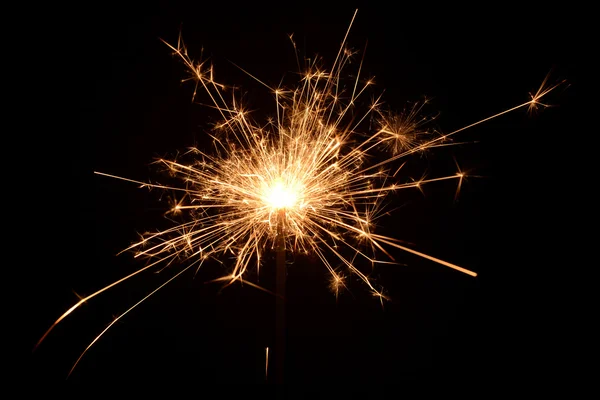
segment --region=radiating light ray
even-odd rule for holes
[[[530,94],[531,99],[529,107],[529,111],[532,112],[540,106],[545,108],[547,107],[551,107],[551,105],[539,102],[541,101],[539,100],[555,89],[560,86],[566,83],[566,79],[560,82],[553,85],[548,85],[548,80],[550,76],[549,72],[544,79],[542,83],[538,89],[535,94]]]
[[[70,376],[83,357],[92,346],[118,321],[128,313],[165,286],[186,271],[198,262],[200,260],[196,260],[187,266],[144,297],[124,312],[117,317],[98,335],[94,339],[86,348],[80,355],[72,367],[68,374],[67,378]]]
[[[101,332],[83,352],[73,368],[94,343],[118,320],[190,267],[210,258],[221,262],[229,271],[215,281],[229,285],[237,281],[271,292],[243,278],[252,267],[259,269],[266,253],[273,250],[278,228],[278,218],[282,214],[286,252],[317,255],[330,274],[330,288],[337,298],[349,276],[357,276],[382,303],[387,298],[363,269],[364,264],[396,263],[386,248],[396,248],[472,276],[478,276],[475,272],[400,244],[400,240],[375,233],[374,219],[388,196],[403,189],[415,188],[420,190],[422,185],[452,179],[458,179],[457,196],[466,174],[461,171],[453,175],[416,180],[399,174],[404,164],[398,166],[393,163],[417,152],[454,144],[444,142],[460,132],[524,107],[548,106],[539,101],[559,85],[548,86],[546,78],[531,100],[446,134],[426,129],[431,118],[420,117],[422,103],[397,114],[381,110],[381,94],[368,105],[363,97],[373,82],[372,78],[361,84],[362,60],[353,79],[347,84],[343,73],[354,53],[345,47],[352,21],[330,70],[320,68],[317,60],[309,62],[297,86],[272,88],[250,72],[241,69],[273,93],[277,120],[258,125],[234,93],[226,100],[229,87],[216,81],[213,68],[206,60],[192,61],[180,35],[176,46],[163,41],[183,63],[195,84],[192,99],[196,99],[200,87],[212,102],[211,107],[223,117],[212,135],[214,151],[209,153],[193,148],[177,160],[159,159],[156,164],[178,180],[179,186],[150,183],[96,171],[97,175],[130,182],[151,189],[170,190],[183,193],[168,212],[178,215],[184,221],[162,231],[147,234],[126,249],[151,260],[150,264],[82,299],[59,317],[37,343],[36,348],[55,327],[82,304],[99,294],[152,267],[172,263],[177,258],[189,262],[182,270],[122,314]],[[368,117],[375,118],[378,127],[373,131],[363,126]],[[371,162],[382,150],[391,153],[383,161]],[[345,267],[346,273],[340,272],[334,265]],[[375,253],[387,256],[388,260],[381,260]],[[231,263],[224,261],[225,256],[233,256]]]
[[[34,350],[38,347],[53,329],[63,320],[76,309],[86,302],[94,297],[140,273],[153,267],[165,261],[167,258],[163,258],[140,269],[118,280],[87,296],[82,298],[74,305],[61,315],[51,326],[44,334],[36,344]],[[176,254],[169,254],[168,258],[176,257]]]

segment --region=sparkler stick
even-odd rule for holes
[[[275,352],[275,384],[284,384],[285,368],[285,351],[286,345],[285,314],[286,259],[285,238],[285,210],[283,209],[278,212],[276,247],[276,325]]]

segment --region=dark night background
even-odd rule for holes
[[[400,383],[413,380],[431,382],[455,378],[459,384],[480,381],[505,385],[530,379],[533,371],[550,370],[560,375],[565,366],[555,361],[568,353],[547,335],[568,318],[551,288],[564,264],[546,251],[561,216],[547,220],[547,212],[558,206],[560,194],[548,189],[548,142],[560,141],[570,132],[582,83],[578,79],[576,33],[563,27],[574,22],[564,9],[552,30],[543,24],[536,33],[536,23],[556,11],[509,8],[491,12],[475,9],[360,5],[347,45],[362,52],[368,40],[363,68],[364,76],[376,76],[375,96],[385,90],[383,99],[392,110],[426,96],[432,100],[425,113],[439,114],[434,126],[446,133],[526,101],[550,71],[550,82],[568,81],[543,100],[557,106],[529,115],[525,108],[456,135],[455,140],[466,145],[435,149],[425,158],[412,157],[410,167],[417,179],[424,171],[431,177],[455,172],[454,157],[463,170],[482,177],[468,178],[455,204],[455,181],[426,184],[423,192],[400,191],[391,201],[392,216],[380,220],[380,232],[412,243],[413,248],[478,272],[477,279],[401,251],[391,251],[403,265],[376,267],[372,274],[392,299],[382,307],[358,281],[337,300],[327,289],[327,272],[317,259],[299,258],[289,268],[287,287],[287,383]],[[28,311],[30,348],[59,315],[78,300],[74,292],[84,296],[145,265],[128,254],[115,255],[137,239],[137,233],[168,225],[162,214],[168,205],[158,192],[141,189],[133,184],[92,174],[99,171],[139,180],[164,180],[159,170],[150,165],[156,156],[169,156],[194,144],[209,150],[208,130],[218,114],[191,101],[193,84],[180,82],[188,71],[159,39],[176,42],[180,29],[191,55],[198,59],[202,47],[215,66],[217,81],[242,88],[258,122],[276,110],[268,91],[233,66],[232,61],[274,87],[282,80],[292,86],[297,67],[288,35],[293,33],[302,57],[322,56],[326,67],[332,63],[356,6],[312,8],[296,3],[287,7],[207,5],[147,5],[140,9],[104,5],[78,11],[76,38],[68,45],[75,88],[65,108],[78,118],[77,137],[55,141],[68,172],[49,188],[53,206],[47,223],[54,228],[44,240],[48,249],[32,275],[33,307]],[[187,271],[115,324],[87,353],[68,382],[100,383],[126,381],[217,383],[264,383],[264,346],[272,346],[274,297],[250,287],[238,285],[226,288],[204,282],[223,273],[218,263],[208,263],[195,275]],[[63,381],[77,356],[110,321],[174,274],[175,266],[160,273],[146,272],[95,298],[68,317],[28,359],[25,372],[33,381]],[[267,261],[261,272],[261,284],[271,286],[275,263]],[[549,342],[555,343],[551,354],[546,350]],[[208,102],[201,92],[198,101]]]

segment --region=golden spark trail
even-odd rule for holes
[[[132,310],[148,298],[165,286],[177,277],[187,270],[192,267],[196,263],[192,263],[176,274],[140,300],[124,312],[117,317],[91,342],[81,354],[75,363],[72,367],[67,377],[71,375],[74,370],[83,357],[92,346],[100,339],[102,335],[112,327],[115,323]]]
[[[547,77],[546,77],[534,97],[533,95],[531,100],[483,119],[446,134],[406,151],[391,158],[365,169],[365,171],[385,165],[390,163],[390,162],[417,152],[431,147],[438,142],[442,141],[458,133],[486,122],[524,107],[532,108],[540,105],[545,107],[549,106],[539,102],[541,98],[563,83],[564,81],[550,87],[545,88]]]

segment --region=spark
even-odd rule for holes
[[[269,347],[266,347],[265,350],[265,380],[269,379],[268,378],[268,374],[269,356]]]
[[[409,107],[399,113],[389,111],[384,113],[379,110],[381,127],[380,130],[384,137],[382,139],[385,145],[393,155],[397,155],[414,148],[418,148],[424,150],[433,146],[418,147],[425,140],[432,136],[435,132],[428,129],[427,126],[435,117],[422,116],[422,108],[428,103],[427,99],[421,102],[414,103]]]
[[[264,125],[258,124],[235,96],[227,100],[228,86],[217,82],[213,68],[206,60],[193,61],[180,37],[176,46],[163,41],[184,64],[189,74],[184,80],[195,82],[193,99],[203,90],[222,119],[212,136],[215,149],[210,154],[194,147],[176,160],[159,159],[156,163],[181,182],[177,186],[145,182],[100,172],[94,174],[137,184],[142,187],[177,191],[180,195],[169,211],[184,220],[167,229],[143,235],[142,239],[125,249],[151,261],[147,266],[81,299],[56,320],[37,343],[36,348],[55,327],[83,303],[149,268],[184,260],[185,268],[123,313],[95,338],[77,360],[76,365],[93,344],[119,319],[184,271],[209,259],[222,260],[233,255],[227,272],[219,281],[224,283],[247,282],[244,278],[252,268],[259,269],[266,253],[274,248],[279,227],[284,231],[285,250],[292,253],[316,255],[330,274],[330,288],[337,299],[349,276],[358,277],[381,303],[388,299],[361,266],[396,262],[385,248],[396,248],[474,277],[475,272],[400,244],[398,239],[376,234],[374,222],[388,196],[402,190],[414,189],[421,190],[423,185],[450,179],[458,180],[456,197],[466,175],[461,171],[453,175],[415,181],[399,176],[400,168],[394,162],[409,155],[443,145],[452,136],[464,130],[521,108],[543,105],[540,100],[557,86],[547,86],[547,77],[531,100],[446,134],[428,130],[425,125],[432,119],[420,117],[423,101],[397,114],[381,110],[381,95],[370,101],[365,99],[367,88],[373,85],[373,78],[361,78],[362,60],[354,79],[347,85],[343,74],[355,53],[345,47],[351,23],[331,68],[326,69],[311,59],[296,86],[272,88],[249,73],[273,94],[277,117]],[[392,154],[381,162],[369,163],[382,150]],[[374,132],[363,126],[371,118],[377,121]],[[389,260],[379,258],[375,253],[383,253]],[[268,367],[268,348],[266,348],[266,371]]]

